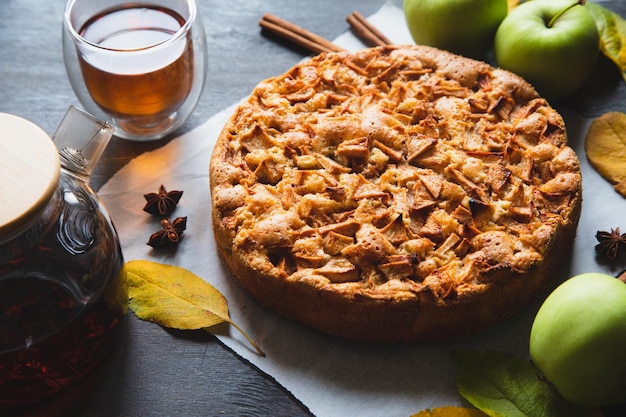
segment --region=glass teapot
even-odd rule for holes
[[[47,398],[69,386],[91,371],[110,350],[120,329],[121,318],[125,315],[128,299],[123,277],[123,258],[118,237],[107,211],[89,184],[89,177],[112,135],[113,127],[74,107],[70,106],[52,139],[33,123],[12,115],[0,114],[0,410],[23,406]]]

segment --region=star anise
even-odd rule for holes
[[[177,190],[168,192],[162,184],[159,188],[158,193],[151,193],[145,194],[146,204],[143,209],[145,211],[152,214],[157,215],[167,216],[173,212],[181,197],[182,197],[183,191],[179,191]]]
[[[176,246],[181,240],[183,233],[186,229],[187,217],[179,217],[172,221],[168,218],[161,219],[161,225],[163,229],[151,235],[147,244],[154,248],[169,247]]]
[[[596,252],[601,255],[603,255],[612,260],[616,258],[619,252],[626,251],[626,233],[621,235],[619,227],[613,230],[612,228],[610,232],[602,231],[597,231],[596,238],[599,243],[595,247]]]

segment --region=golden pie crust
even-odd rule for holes
[[[579,159],[569,146],[563,119],[527,82],[515,75],[480,62],[425,46],[388,46],[359,51],[322,54],[297,65],[284,74],[261,82],[225,125],[211,157],[210,174],[213,225],[219,254],[241,286],[262,304],[279,313],[330,334],[361,341],[392,342],[460,338],[491,326],[527,306],[552,283],[563,258],[569,253],[580,213],[582,193]]]

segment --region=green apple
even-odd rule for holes
[[[608,275],[600,273],[584,273],[569,279],[556,288],[543,303],[536,316],[531,329],[530,340],[530,353],[532,360],[548,381],[552,383],[562,396],[573,404],[596,407],[618,404],[626,401],[626,283]]]
[[[483,58],[493,45],[493,40],[498,26],[507,15],[508,7],[508,0],[404,0],[403,6],[406,22],[412,37],[416,44],[432,46],[474,58]]]
[[[579,88],[591,71],[599,53],[600,41],[599,32],[594,19],[584,6],[585,0],[532,0],[521,4],[510,12],[500,25],[496,33],[494,47],[496,61],[498,66],[522,76],[536,88],[546,98],[556,100],[568,96]]]

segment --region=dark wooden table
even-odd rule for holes
[[[241,359],[207,332],[188,333],[168,331],[156,325],[138,320],[131,313],[127,318],[122,339],[104,364],[88,379],[66,394],[25,414],[29,416],[182,416],[308,416],[308,410],[269,377]],[[258,21],[264,12],[276,13],[331,40],[348,29],[345,17],[356,8],[367,17],[382,6],[385,0],[326,0],[306,1],[284,0],[198,0],[205,27],[209,52],[209,72],[205,89],[196,110],[185,125],[171,137],[148,143],[131,142],[113,138],[92,178],[92,184],[96,190],[114,173],[134,157],[146,151],[162,146],[175,136],[198,126],[220,110],[247,95],[260,80],[283,72],[309,53],[260,33]],[[28,118],[52,134],[69,104],[79,105],[66,77],[61,48],[61,22],[65,0],[1,0],[0,5],[0,111]],[[615,69],[603,58],[582,91],[563,104],[588,116],[595,116],[609,110],[626,111],[626,86]],[[615,0],[604,4],[626,16],[626,2]],[[626,413],[618,410],[610,414],[623,417]],[[401,6],[402,0],[394,0],[395,5]]]

